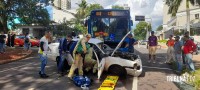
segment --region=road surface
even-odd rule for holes
[[[57,72],[56,63],[54,60],[50,59],[48,60],[48,64],[46,68],[46,72],[50,77],[46,79],[43,79],[39,77],[38,73],[40,66],[40,61],[38,56],[37,55],[37,48],[33,48],[34,53],[31,56],[23,60],[18,61],[9,63],[7,64],[0,65],[0,90],[81,90],[81,88],[75,86],[72,81],[70,81],[67,77],[67,76],[60,77],[60,76]],[[121,80],[119,80],[116,86],[115,90],[179,90],[175,85],[174,83],[170,82],[167,81],[167,76],[172,75],[173,75],[173,71],[169,68],[169,66],[163,63],[165,60],[166,50],[158,50],[157,61],[157,63],[147,63],[148,57],[147,49],[145,49],[145,46],[141,46],[140,48],[136,47],[136,54],[139,54],[142,60],[143,65],[143,69],[145,73],[145,76],[137,77],[128,76],[127,79]],[[97,90],[107,75],[106,73],[102,76],[101,80],[97,80],[97,76],[91,74],[87,75],[94,80],[93,84],[91,85],[90,90]]]

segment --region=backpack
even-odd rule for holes
[[[86,76],[74,76],[73,79],[74,84],[79,87],[83,87],[84,86],[89,87],[91,84],[91,79],[90,79]]]
[[[29,43],[29,38],[26,37],[25,39],[25,43]]]

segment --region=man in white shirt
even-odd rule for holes
[[[47,63],[47,53],[50,49],[51,50],[48,45],[51,34],[49,31],[46,31],[44,36],[40,39],[40,44],[39,51],[38,52],[40,57],[41,63],[41,68],[39,72],[39,74],[41,78],[45,78],[49,77],[49,76],[45,74],[45,67]]]

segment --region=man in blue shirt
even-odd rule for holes
[[[134,53],[134,44],[135,46],[138,42],[134,39],[132,34],[129,34],[128,37],[128,41],[126,47],[127,49],[128,47],[128,52],[133,53]]]
[[[73,40],[72,42],[72,37],[73,36],[69,35],[65,38],[62,38],[60,41],[59,48],[60,60],[58,66],[58,71],[61,72],[62,75],[64,71],[63,70],[63,65],[65,65],[64,62],[65,58],[67,58],[67,54],[71,53],[70,52],[70,45],[71,47]]]

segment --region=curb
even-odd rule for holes
[[[28,57],[32,54],[33,51],[31,51],[31,52],[24,56],[16,59],[4,60],[0,61],[0,65],[3,64],[4,64],[17,61],[23,59],[27,58]]]

